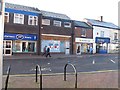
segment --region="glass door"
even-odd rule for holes
[[[12,41],[8,40],[4,40],[3,43],[3,55],[8,56],[12,55]]]

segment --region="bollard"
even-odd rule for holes
[[[42,74],[41,67],[38,65],[36,65],[36,83],[38,80],[37,81],[38,77],[37,79],[38,75],[37,76],[38,72],[37,72],[39,69],[40,79],[40,90],[42,90]]]
[[[66,81],[66,69],[68,65],[71,65],[73,68],[75,72],[75,88],[77,88],[77,72],[76,68],[73,64],[67,63],[64,68],[64,81]]]
[[[9,78],[10,71],[11,69],[11,64],[8,68],[7,72],[7,76],[5,84],[5,90],[7,90]]]

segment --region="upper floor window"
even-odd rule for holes
[[[38,17],[37,16],[33,16],[29,15],[28,24],[29,25],[38,25]]]
[[[114,33],[114,40],[115,40],[119,39],[117,38],[118,34],[116,33]]]
[[[23,24],[24,24],[24,15],[23,14],[19,14],[15,13],[14,16],[14,23]]]
[[[48,19],[42,19],[42,25],[50,25],[50,20]]]
[[[54,27],[55,26],[61,27],[61,21],[54,20],[53,23]]]
[[[86,29],[81,29],[81,35],[82,37],[86,37]]]
[[[7,23],[9,22],[9,13],[7,12],[6,11],[4,15],[5,19],[4,17],[4,22]]]
[[[104,37],[104,31],[101,31],[100,36],[100,37]]]
[[[64,22],[64,27],[66,27],[70,28],[71,27],[71,23],[69,22]]]

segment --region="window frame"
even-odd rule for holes
[[[82,28],[81,31],[81,37],[86,37],[86,31],[87,33],[86,29]],[[84,31],[83,32],[83,30],[84,30]],[[84,33],[84,34],[83,35],[83,33]]]
[[[118,40],[118,33],[114,33],[114,40]]]
[[[47,19],[43,18],[42,21],[42,25],[50,25],[50,19]]]
[[[6,12],[4,13],[4,18],[5,18],[4,20],[5,23],[8,23],[9,22],[9,12]],[[6,18],[5,17],[7,17],[7,20],[5,20]],[[7,14],[7,15],[6,15]],[[5,21],[6,21],[6,22]]]
[[[105,31],[101,31],[100,33],[100,37],[104,37]]]
[[[28,25],[36,25],[37,27],[38,23],[38,16],[29,15],[28,18]],[[31,21],[32,19],[32,23],[30,23]],[[35,18],[36,18],[36,19],[35,20]]]
[[[53,26],[60,27],[62,26],[62,21],[58,20],[53,20]]]
[[[64,22],[64,27],[69,28],[71,28],[71,22]],[[69,24],[70,25],[65,25],[65,23]]]
[[[24,24],[24,14],[14,13],[14,23],[19,24]],[[18,21],[15,19],[20,19]]]

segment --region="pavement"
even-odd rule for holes
[[[108,71],[106,72],[98,72],[82,73],[78,73],[77,78],[77,88],[118,88],[118,72],[116,71]],[[67,74],[67,81],[64,81],[63,79],[64,75],[62,74],[57,74],[53,75],[43,75],[42,83],[42,87],[45,88],[75,88],[75,78],[74,74]],[[38,81],[36,84],[35,79],[35,75],[19,75],[21,76],[17,75],[16,76],[14,75],[10,75],[8,84],[8,88],[39,88],[40,86],[39,79],[38,77]],[[4,74],[3,79],[3,88],[5,87],[5,83],[6,77]]]

